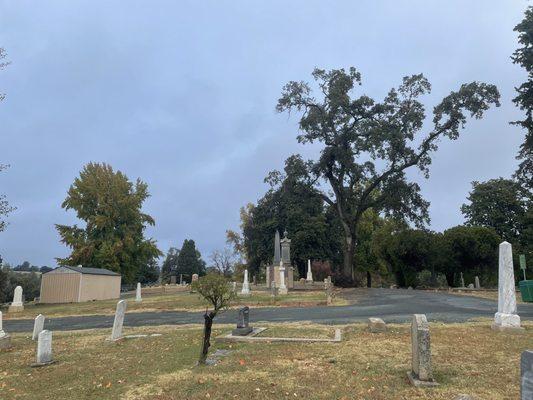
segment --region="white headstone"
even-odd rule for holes
[[[242,295],[249,295],[250,293],[248,275],[248,269],[244,270],[244,277],[243,284],[241,292]]]
[[[283,264],[283,261],[280,262],[279,273],[279,279],[280,283],[278,293],[283,295],[288,293],[288,290],[285,283],[285,268]]]
[[[42,314],[40,314],[35,318],[34,322],[34,326],[33,331],[32,340],[37,340],[39,336],[40,333],[44,330],[44,326],[45,318]]]
[[[23,305],[22,298],[23,290],[21,286],[17,286],[14,291],[14,295],[13,299],[12,306],[21,306]]]
[[[53,361],[52,354],[52,331],[44,330],[39,333],[38,339],[37,352],[36,361],[37,365],[45,365],[50,363]]]
[[[313,279],[311,267],[311,261],[309,258],[308,263],[308,265],[306,281],[309,282],[313,282]]]
[[[461,287],[465,287],[465,283],[462,271],[460,274],[460,283]]]
[[[498,294],[498,311],[495,315],[494,319],[493,328],[498,330],[507,329],[520,329],[521,320],[517,313],[515,284],[511,244],[505,241],[499,245],[499,266],[498,283],[499,287]]]
[[[474,286],[476,289],[480,289],[481,288],[480,283],[479,277],[477,276],[475,276],[475,282]]]
[[[136,292],[136,296],[135,301],[138,302],[142,302],[141,285],[141,283],[139,282],[137,283]]]
[[[3,324],[2,320],[3,316],[2,312],[0,310],[0,337],[2,337],[6,335],[5,331],[3,329]]]
[[[127,304],[126,300],[120,300],[117,304],[112,333],[110,339],[114,341],[121,339],[123,335],[122,334],[123,325]]]

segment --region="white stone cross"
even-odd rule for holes
[[[138,302],[142,302],[141,285],[141,283],[139,282],[137,283],[136,292],[136,296],[135,301]]]
[[[243,284],[241,292],[241,295],[249,295],[250,293],[249,284],[248,273],[248,269],[244,270],[244,277]]]
[[[37,340],[39,336],[40,333],[44,330],[44,326],[45,318],[42,314],[40,314],[35,318],[34,325],[32,339],[33,340]]]
[[[311,267],[311,261],[309,258],[308,263],[308,265],[306,281],[312,283],[313,281],[313,279]]]
[[[499,288],[498,293],[498,311],[495,315],[492,327],[497,330],[516,329],[521,329],[521,323],[519,315],[517,315],[516,295],[512,253],[512,245],[504,240],[499,246],[499,265],[498,284]]]
[[[117,304],[112,332],[110,340],[115,341],[122,339],[122,332],[124,319],[127,306],[126,300],[120,300]]]

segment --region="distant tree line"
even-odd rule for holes
[[[194,240],[190,239],[185,239],[180,249],[173,247],[169,249],[162,264],[161,273],[161,278],[163,283],[169,283],[171,279],[171,276],[176,276],[178,283],[180,274],[182,274],[185,282],[190,282],[192,275],[195,274],[202,276],[206,274],[206,264],[196,246]]]

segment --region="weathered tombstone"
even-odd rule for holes
[[[250,307],[246,306],[239,309],[237,324],[237,328],[232,331],[232,335],[239,336],[243,336],[247,335],[253,331],[253,328],[249,326],[249,308]]]
[[[313,279],[311,267],[311,261],[309,258],[308,262],[308,266],[306,280],[308,283],[312,283],[313,281]]]
[[[512,252],[512,245],[504,240],[499,246],[499,265],[498,284],[499,288],[498,293],[498,311],[495,315],[492,329],[499,330],[522,331],[520,318],[517,314],[516,297],[513,265]]]
[[[39,336],[40,333],[44,330],[44,326],[45,318],[42,314],[40,314],[35,318],[34,322],[34,326],[33,331],[32,340],[37,340]]]
[[[333,286],[331,282],[329,280],[326,285],[325,292],[326,290],[326,303],[327,305],[331,305],[333,301]]]
[[[39,333],[38,339],[37,352],[36,359],[36,363],[32,364],[32,367],[38,367],[48,365],[53,363],[52,348],[52,331],[44,330]]]
[[[475,289],[474,284],[470,283],[468,286],[469,289],[474,289],[474,287]]]
[[[521,358],[521,400],[529,400],[533,399],[533,350],[527,350],[522,353]]]
[[[387,327],[384,321],[380,318],[372,318],[372,317],[368,319],[368,327],[370,332],[373,333],[387,332]]]
[[[20,312],[24,310],[24,306],[22,300],[22,298],[23,290],[21,286],[17,286],[14,291],[14,295],[12,304],[9,306],[8,311],[12,313],[16,312]]]
[[[3,330],[2,315],[3,317],[1,310],[0,313],[0,349],[7,349],[11,347],[11,337]]]
[[[465,287],[465,283],[464,279],[463,274],[464,273],[460,272],[460,287],[464,288]]]
[[[475,282],[474,286],[476,289],[480,289],[481,288],[480,283],[479,277],[477,276],[475,276]]]
[[[413,290],[413,288],[414,287],[410,286],[406,289],[409,290]]]
[[[250,295],[249,283],[248,278],[248,269],[244,270],[244,278],[242,287],[241,291],[241,295],[246,296]]]
[[[256,286],[257,286],[256,275],[253,275],[253,285]]]
[[[407,374],[411,384],[417,387],[426,387],[439,385],[433,379],[431,360],[430,335],[428,323],[425,314],[414,314],[412,319],[411,332],[412,356],[412,370]]]
[[[192,275],[191,282],[193,282],[198,281],[199,277],[199,275],[195,273],[195,274]]]
[[[288,292],[287,285],[286,287],[285,280],[285,268],[283,264],[283,261],[281,261],[280,264],[279,273],[279,277],[280,283],[278,293],[281,295],[286,295]]]
[[[141,284],[140,282],[137,283],[136,292],[136,296],[135,301],[138,302],[142,302]]]
[[[123,325],[127,304],[126,300],[120,300],[117,304],[113,327],[111,336],[108,340],[115,341],[122,339],[123,335],[122,336]]]
[[[277,289],[275,281],[272,281],[270,286],[271,292],[271,297],[276,297],[278,294],[278,287]]]
[[[170,284],[176,284],[177,277],[175,275],[171,275],[170,278]]]

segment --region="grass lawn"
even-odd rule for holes
[[[13,319],[34,318],[37,314],[42,314],[49,318],[65,316],[101,314],[113,315],[115,311],[117,300],[106,300],[80,303],[60,304],[34,304],[25,305],[24,311],[19,313],[7,313],[4,308],[4,319]],[[196,294],[187,292],[181,292],[170,294],[153,294],[144,296],[141,304],[134,302],[134,296],[128,295],[128,312],[159,311],[204,311],[207,303]],[[290,292],[285,296],[278,296],[274,301],[267,291],[252,291],[252,296],[244,298],[240,298],[231,305],[237,307],[244,304],[255,307],[262,306],[296,306],[301,307],[325,304],[326,296],[324,291],[304,291]],[[343,305],[348,303],[344,300],[339,298],[334,300],[334,305]]]
[[[14,349],[0,353],[0,398],[4,400],[19,399],[140,399],[144,400],[193,399],[347,399],[436,399],[449,400],[461,392],[489,400],[519,399],[519,354],[533,344],[533,323],[526,322],[526,334],[504,334],[491,331],[490,320],[466,324],[430,324],[435,376],[441,385],[434,389],[417,389],[408,385],[406,375],[411,363],[409,325],[390,325],[387,333],[370,335],[362,324],[343,326],[344,341],[340,343],[263,343],[213,344],[212,349],[229,349],[233,351],[215,366],[195,367],[202,331],[200,326],[135,328],[126,329],[125,333],[162,333],[164,336],[130,339],[113,344],[104,340],[110,330],[98,330],[71,332],[54,332],[54,355],[57,363],[47,367],[34,369],[29,367],[34,359],[36,346],[27,335],[13,334]],[[334,327],[300,324],[267,324],[272,335],[332,337]],[[231,326],[215,326],[214,334],[226,333]]]

